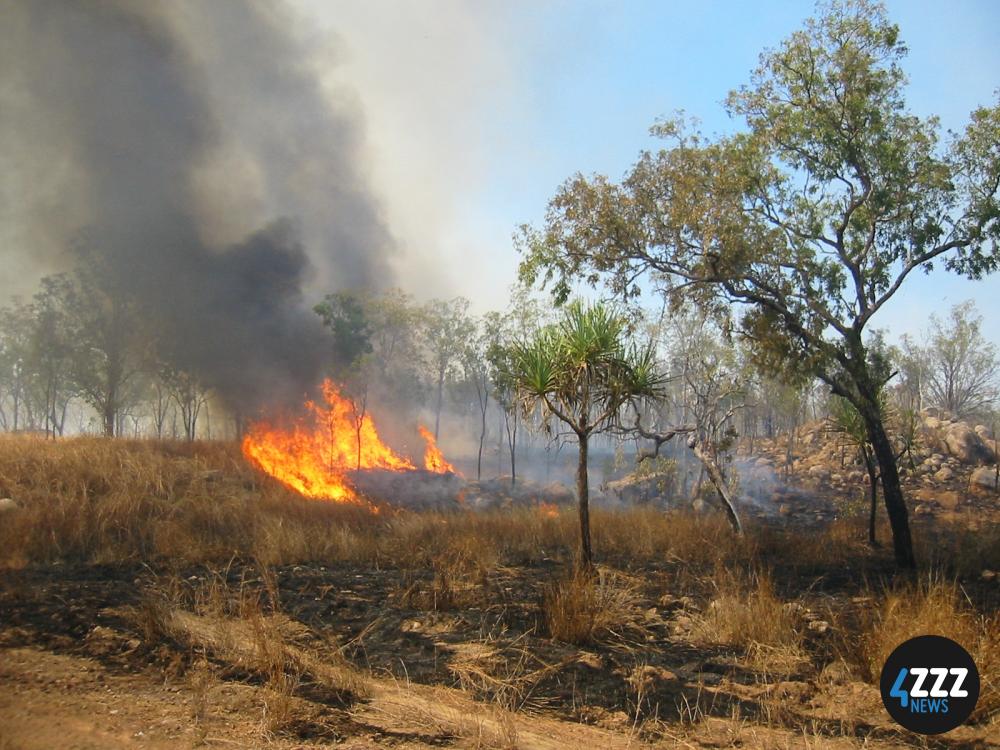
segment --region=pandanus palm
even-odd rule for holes
[[[528,413],[540,408],[545,419],[556,418],[567,425],[577,438],[579,450],[577,489],[581,537],[579,558],[582,566],[589,567],[592,563],[589,520],[588,451],[590,437],[618,424],[620,415],[627,406],[641,400],[661,398],[665,378],[658,372],[654,349],[651,345],[641,346],[630,339],[626,318],[616,308],[603,304],[587,304],[577,301],[569,305],[558,322],[543,328],[530,337],[514,344],[510,356],[511,377],[523,408]]]

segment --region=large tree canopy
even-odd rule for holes
[[[867,363],[863,329],[915,270],[930,271],[936,263],[973,279],[995,270],[999,262],[1000,105],[977,109],[965,131],[941,143],[939,120],[919,117],[907,110],[901,61],[907,51],[881,5],[859,0],[829,4],[775,50],[764,52],[749,84],[729,94],[726,109],[748,126],[734,136],[705,138],[680,119],[657,123],[653,132],[672,141],[663,151],[644,153],[619,184],[600,176],[570,178],[552,199],[542,230],[523,229],[523,279],[552,281],[556,296],[566,298],[575,280],[603,281],[622,296],[639,294],[639,278],[648,276],[676,301],[694,298],[705,304],[741,303],[740,330],[752,341],[757,363],[777,373],[791,366],[813,373],[859,409],[879,460],[898,562],[909,567],[914,561],[895,459],[885,433],[877,395],[882,385]]]

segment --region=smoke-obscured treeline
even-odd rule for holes
[[[521,409],[503,362],[511,344],[554,319],[558,312],[548,300],[517,288],[507,309],[474,317],[465,298],[420,302],[397,288],[382,293],[337,292],[315,305],[316,322],[308,356],[326,363],[318,374],[334,379],[359,410],[374,414],[391,440],[396,426],[406,427],[419,420],[431,425],[443,444],[475,476],[522,475],[543,480],[561,478],[555,469],[564,437]],[[33,297],[0,307],[0,429],[58,436],[83,433],[152,438],[236,438],[247,421],[265,415],[258,404],[241,405],[239,391],[226,392],[197,369],[177,367],[172,352],[164,353],[159,335],[135,310],[142,302],[131,289],[114,286],[98,255],[86,254],[72,272],[45,277]],[[629,311],[636,338],[654,342],[662,371],[668,376],[667,397],[642,416],[648,427],[711,423],[713,415],[723,415],[712,438],[720,444],[727,433],[752,449],[753,440],[788,433],[806,421],[826,418],[832,413],[828,389],[808,376],[784,383],[755,371],[746,352],[705,314],[634,310]],[[872,348],[892,373],[886,395],[905,413],[934,406],[957,416],[989,421],[998,393],[996,348],[981,337],[976,309],[967,303],[953,308],[945,321],[931,315],[921,342],[904,337],[899,346],[887,346],[880,333],[872,338]],[[643,440],[624,430],[600,436],[594,445],[607,475],[631,463]],[[681,441],[665,445],[662,454],[690,473],[693,466]],[[302,390],[294,403],[282,397],[270,405],[295,418],[302,402],[316,393]]]

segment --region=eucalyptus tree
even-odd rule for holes
[[[75,249],[78,258],[71,280],[64,288],[65,304],[71,315],[77,349],[73,361],[74,380],[82,396],[100,415],[104,436],[115,437],[121,412],[138,396],[138,390],[131,387],[151,358],[150,348],[152,337],[141,327],[140,302],[135,291],[106,254],[102,253],[90,234],[86,233],[78,239]]]
[[[465,382],[471,386],[475,394],[477,410],[480,423],[477,459],[477,481],[482,479],[482,460],[487,431],[487,414],[492,392],[491,366],[488,356],[491,343],[491,323],[495,314],[487,314],[481,321],[477,321],[475,333],[466,344],[462,354],[462,365]]]
[[[337,389],[346,396],[352,407],[352,421],[355,434],[356,450],[356,469],[361,470],[362,454],[362,431],[368,411],[369,392],[375,365],[371,340],[373,333],[369,311],[372,307],[372,298],[351,292],[338,292],[326,296],[323,302],[315,306],[314,310],[330,330],[333,359],[333,374],[337,381]]]
[[[420,373],[426,369],[425,354],[421,347],[420,334],[423,317],[423,310],[410,295],[397,288],[392,288],[376,294],[363,294],[365,314],[371,333],[369,340],[372,347],[372,359],[377,369],[380,403],[394,402],[398,406],[411,406],[421,401],[425,392]]]
[[[515,485],[517,481],[517,459],[518,433],[521,422],[518,405],[518,392],[513,374],[512,347],[517,340],[532,336],[548,318],[551,309],[532,296],[530,289],[516,284],[511,291],[511,299],[505,312],[488,312],[483,321],[487,341],[486,356],[489,366],[494,399],[499,406],[502,420],[500,440],[506,437],[510,466],[511,485]]]
[[[672,395],[672,417],[667,417],[668,426],[662,427],[663,413],[654,409],[654,422],[644,426],[639,411],[632,429],[641,437],[653,441],[653,451],[639,453],[639,461],[658,457],[661,448],[676,436],[686,435],[687,446],[700,463],[702,475],[707,476],[734,531],[741,534],[742,528],[735,502],[738,476],[731,466],[736,437],[735,416],[746,407],[749,378],[736,350],[730,346],[709,316],[698,310],[682,310],[665,317],[661,324],[667,335],[667,363]]]
[[[30,392],[33,377],[30,364],[34,313],[32,305],[16,299],[11,305],[0,309],[0,423],[5,430],[17,431],[25,426],[25,412],[29,409]]]
[[[979,278],[1000,266],[997,241],[1000,236],[1000,104],[975,109],[966,128],[941,147],[939,119],[910,113],[905,100],[906,79],[900,64],[907,50],[881,5],[862,0],[845,0],[824,5],[819,16],[762,56],[749,84],[729,94],[728,113],[745,121],[746,129],[733,135],[705,138],[679,120],[659,122],[653,132],[672,141],[670,147],[642,155],[620,184],[599,176],[570,178],[551,201],[542,231],[524,228],[522,278],[555,281],[554,293],[565,298],[574,280],[606,281],[617,295],[638,295],[641,275],[652,272],[658,284],[674,301],[686,298],[720,306],[737,305],[740,333],[751,341],[756,362],[772,373],[803,372],[816,376],[859,411],[879,464],[898,566],[916,565],[895,455],[883,423],[878,394],[884,385],[868,366],[863,335],[867,326],[916,271],[929,271],[937,264],[969,278]]]
[[[76,395],[77,387],[72,375],[74,366],[81,353],[69,303],[73,288],[72,279],[64,274],[44,277],[29,308],[30,329],[26,363],[29,377],[29,393],[42,417],[45,434],[54,438],[63,433],[69,401]]]
[[[196,375],[190,371],[165,364],[160,370],[159,377],[176,406],[175,414],[180,413],[186,441],[194,441],[197,435],[198,421],[202,411],[207,406],[209,394],[207,389]]]
[[[474,333],[474,324],[468,313],[469,301],[461,296],[450,300],[431,300],[422,309],[420,332],[434,380],[436,392],[434,438],[438,439],[444,387],[447,378],[455,373],[461,362],[462,354]]]
[[[931,314],[931,327],[926,345],[922,349],[922,359],[925,365],[927,393],[932,403],[960,418],[986,415],[995,404],[1000,394],[1000,372],[995,345],[985,339],[981,332],[982,317],[977,313],[974,303],[968,301],[952,307],[945,322]]]
[[[591,437],[620,425],[624,407],[662,396],[664,379],[658,372],[654,346],[640,345],[630,340],[627,318],[613,307],[602,304],[589,305],[576,301],[568,305],[557,322],[539,329],[534,335],[516,342],[510,349],[510,377],[523,410],[528,414],[539,409],[546,424],[553,417],[567,426],[578,442],[577,491],[581,537],[579,559],[582,567],[591,567],[592,559],[589,512],[588,445]]]

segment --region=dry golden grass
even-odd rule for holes
[[[716,594],[706,609],[695,621],[694,636],[704,642],[727,644],[746,648],[763,647],[798,649],[802,639],[795,612],[775,594],[771,578],[766,572],[754,571],[748,577],[721,569],[715,577]]]
[[[499,564],[516,565],[551,558],[569,559],[576,546],[577,522],[571,508],[553,515],[530,508],[486,512],[414,513],[385,508],[377,515],[360,506],[305,499],[246,465],[235,443],[185,443],[77,438],[53,441],[24,436],[0,436],[0,497],[11,497],[19,507],[6,513],[0,528],[0,565],[12,566],[59,561],[96,563],[145,562],[223,564],[235,555],[273,565],[318,561],[434,568],[462,587]],[[753,533],[737,538],[722,519],[638,508],[627,511],[594,511],[594,550],[601,559],[618,559],[628,564],[653,560],[681,561],[704,567],[749,560],[757,554],[760,541]],[[777,538],[770,532],[768,553],[783,554],[782,545],[795,544],[795,536]]]
[[[863,677],[874,684],[878,682],[883,664],[891,652],[901,643],[915,636],[933,634],[948,637],[962,645],[973,657],[981,676],[981,694],[972,720],[985,721],[1000,721],[1000,616],[986,617],[970,608],[958,584],[933,577],[884,592],[877,607],[863,614],[856,634],[852,639],[856,647],[847,651]]]
[[[579,645],[601,642],[610,645],[627,646],[644,640],[647,630],[637,584],[621,575],[604,569],[590,570],[574,567],[568,575],[552,583],[545,592],[542,603],[542,613],[548,634],[556,640]]]
[[[133,616],[143,643],[168,643],[187,654],[193,721],[201,726],[212,707],[214,687],[227,670],[237,669],[260,685],[260,734],[266,741],[293,733],[309,704],[301,696],[317,686],[359,711],[356,697],[378,695],[370,715],[425,713],[429,731],[465,737],[484,746],[505,747],[532,735],[532,724],[517,713],[532,707],[538,686],[579,657],[579,650],[547,641],[589,646],[635,665],[624,710],[636,723],[656,724],[655,694],[641,662],[649,635],[662,640],[681,618],[689,622],[677,632],[699,651],[730,654],[761,683],[760,706],[768,721],[747,725],[744,715],[732,719],[739,732],[796,721],[781,713],[782,698],[765,690],[774,680],[809,680],[826,686],[824,667],[844,661],[852,676],[875,682],[887,653],[912,634],[939,633],[957,639],[974,655],[984,679],[976,720],[987,724],[1000,716],[1000,621],[977,612],[957,585],[936,579],[864,586],[863,576],[879,582],[891,571],[889,550],[871,551],[865,541],[864,519],[849,518],[813,532],[747,523],[746,535],[734,535],[723,518],[638,508],[592,512],[595,556],[602,563],[592,575],[572,571],[578,531],[575,509],[565,507],[555,514],[532,507],[478,512],[369,512],[366,508],[304,499],[246,465],[235,444],[70,439],[50,443],[36,438],[0,437],[0,497],[12,497],[19,507],[0,516],[0,567],[52,563],[146,563],[160,574],[155,590]],[[396,580],[415,584],[390,605],[432,610],[519,609],[521,636],[485,632],[457,644],[447,666],[463,697],[442,710],[437,689],[416,693],[410,684],[394,686],[350,664],[336,645],[281,613],[272,567],[312,562],[395,569]],[[996,530],[972,533],[946,528],[942,544],[924,546],[921,558],[952,577],[1000,567]],[[194,585],[180,571],[196,563],[219,571]],[[251,580],[235,582],[225,566],[236,557],[241,561],[231,570],[248,570],[247,561],[259,563]],[[806,605],[832,623],[823,636],[808,629]],[[468,697],[489,704],[473,723],[464,719]],[[547,584],[537,581],[538,571],[553,569],[569,571]],[[836,597],[838,611],[827,611],[826,600]],[[436,619],[456,621],[468,611]],[[706,707],[711,721],[725,720]]]

